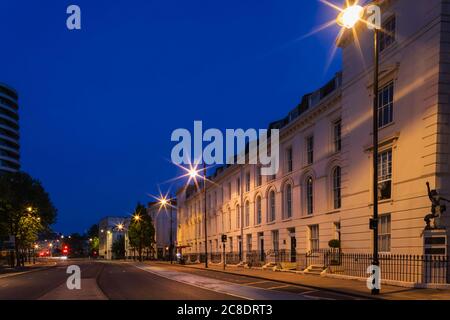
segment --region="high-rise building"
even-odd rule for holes
[[[20,155],[19,134],[18,95],[16,91],[7,85],[0,84],[0,173],[13,172],[20,170]]]

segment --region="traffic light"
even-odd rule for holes
[[[222,243],[226,243],[227,241],[227,235],[223,234],[221,238],[222,239]]]
[[[68,253],[68,246],[66,245],[64,245],[63,250],[63,254],[67,255]]]

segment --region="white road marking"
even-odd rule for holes
[[[281,286],[276,286],[267,288],[267,290],[273,290],[280,289],[288,287],[291,287],[291,285],[279,285]]]
[[[318,292],[318,290],[310,290],[312,291],[308,291],[300,293],[299,294],[303,295],[307,295],[313,293]]]
[[[204,289],[248,300],[308,300],[309,298],[286,292],[268,290],[263,288],[248,286],[244,284],[239,284],[193,274],[182,272],[165,269],[161,267],[137,265],[133,265],[137,268],[167,279],[183,283]]]
[[[259,284],[270,282],[272,281],[255,281],[257,282],[243,283],[243,285],[250,286],[254,285]]]

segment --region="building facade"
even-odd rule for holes
[[[0,173],[11,172],[17,172],[20,168],[20,153],[19,134],[18,95],[16,91],[7,85],[0,84]]]
[[[207,186],[206,202],[204,192],[191,187],[178,191],[178,244],[185,247],[184,253],[204,253],[204,205],[207,211],[207,244],[209,252],[222,252],[221,234],[227,235],[226,252],[243,252],[258,252],[262,255],[283,251],[293,255],[329,248],[329,240],[340,240],[341,251],[352,253],[371,253],[373,249],[373,232],[369,228],[369,221],[373,213],[372,168],[373,32],[363,26],[357,30],[358,41],[349,30],[339,42],[343,57],[342,72],[320,89],[304,96],[300,104],[283,119],[274,123],[269,128],[280,128],[280,171],[274,176],[261,176],[259,167],[255,165],[234,165],[219,169],[211,178],[214,183]],[[440,0],[421,0],[412,2],[407,0],[376,1],[381,7],[384,33],[380,36],[379,146],[378,189],[380,219],[378,240],[380,253],[424,255],[424,218],[430,211],[431,204],[427,192],[426,181],[444,197],[450,198],[449,162],[450,58],[450,28],[449,19],[450,7]],[[450,226],[447,212],[442,222],[445,227]]]
[[[155,246],[156,258],[160,259],[168,257],[171,243],[175,248],[177,241],[177,213],[176,207],[171,207],[161,208],[159,202],[149,202],[147,212],[152,218],[155,229]],[[173,204],[176,206],[176,203]],[[171,201],[175,202],[174,200]]]
[[[109,260],[115,258],[112,248],[113,248],[113,243],[117,241],[120,237],[124,238],[125,244],[125,251],[128,252],[127,247],[126,231],[129,224],[129,219],[121,217],[106,217],[99,221],[99,257]],[[124,226],[122,230],[117,227],[120,225]]]

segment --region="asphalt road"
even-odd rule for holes
[[[33,272],[0,278],[0,300],[104,300],[108,299],[117,300],[234,300],[238,299],[273,300],[349,299],[353,297],[297,286],[292,286],[271,281],[263,281],[252,278],[214,272],[202,272],[180,267],[134,263],[96,261],[81,260],[59,261],[56,266]],[[81,273],[81,290],[68,290],[66,283],[69,276],[66,272],[69,265],[76,265],[80,267]]]

